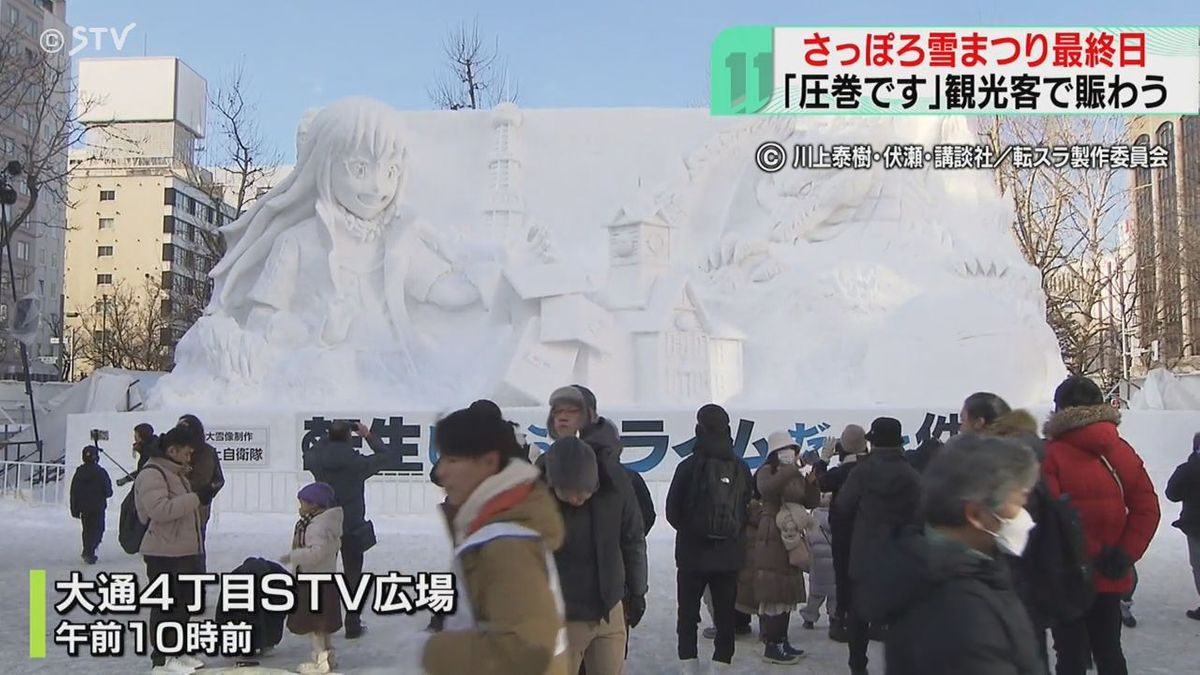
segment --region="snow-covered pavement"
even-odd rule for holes
[[[83,667],[89,675],[148,672],[149,660],[145,657],[72,658],[47,635],[46,659],[28,660],[28,569],[47,569],[47,633],[59,622],[52,605],[61,598],[53,589],[53,580],[66,578],[71,570],[80,569],[78,524],[61,507],[28,505],[0,499],[0,648],[4,673],[68,673]],[[1200,604],[1192,584],[1183,535],[1168,525],[1176,517],[1177,507],[1164,512],[1163,523],[1147,558],[1139,565],[1140,583],[1134,609],[1140,625],[1124,634],[1131,672],[1142,674],[1197,672],[1200,654],[1200,623],[1185,618],[1184,611]],[[649,537],[650,593],[645,620],[633,633],[627,672],[633,675],[675,672],[675,593],[672,530],[661,520]],[[427,614],[368,617],[369,634],[354,643],[335,636],[343,673],[420,674],[419,657]],[[367,555],[368,570],[409,573],[443,570],[449,553],[441,524],[432,513],[427,516],[373,516],[381,543]],[[209,571],[229,572],[248,556],[277,557],[289,547],[293,518],[281,515],[223,515],[209,527]],[[752,640],[739,640],[734,661],[734,673],[786,672],[804,674],[846,673],[846,647],[827,640],[824,619],[815,631],[804,630],[798,617],[792,619],[791,642],[810,653],[801,663],[791,666],[768,665],[761,660],[761,649]],[[140,560],[122,552],[116,538],[117,503],[113,503],[98,565],[85,569],[89,579],[98,571],[144,571]],[[277,651],[262,660],[264,667],[293,668],[307,657],[308,639],[287,635]],[[882,650],[872,645],[873,672],[882,673]],[[711,654],[702,640],[702,659]],[[212,660],[211,666],[234,664]],[[84,620],[80,611],[74,620]]]

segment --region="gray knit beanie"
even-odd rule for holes
[[[550,486],[557,489],[594,493],[599,486],[598,466],[595,452],[590,445],[575,437],[568,437],[555,441],[546,453],[546,474]]]

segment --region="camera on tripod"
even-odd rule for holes
[[[109,441],[109,433],[107,430],[95,429],[90,430],[90,436],[93,443],[97,443],[101,441]]]

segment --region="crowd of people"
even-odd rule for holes
[[[962,406],[958,435],[905,452],[901,422],[889,416],[846,428],[814,452],[783,431],[768,435],[765,462],[754,472],[735,454],[729,414],[715,403],[697,410],[693,451],[679,463],[661,509],[675,534],[676,649],[682,673],[730,669],[739,637],[756,636],[762,661],[786,667],[806,656],[798,635],[812,635],[825,609],[829,639],[846,644],[850,673],[867,674],[869,642],[883,641],[887,673],[1049,673],[1051,644],[1056,675],[1119,675],[1129,671],[1120,641],[1135,580],[1135,567],[1158,529],[1160,515],[1156,490],[1137,453],[1119,434],[1120,415],[1088,378],[1070,377],[1057,388],[1054,410],[1040,432],[1035,417],[988,392],[969,395]],[[648,573],[646,537],[655,523],[656,507],[641,476],[621,464],[621,437],[588,388],[570,384],[549,396],[549,450],[539,454],[493,402],[480,400],[436,422],[437,458],[430,477],[446,494],[442,506],[458,587],[458,611],[432,620],[421,658],[426,674],[622,675],[626,668],[630,631],[637,629],[647,609]],[[160,436],[145,424],[136,429],[137,471],[117,483],[132,481],[137,519],[145,529],[137,546],[149,577],[203,571],[208,507],[225,482],[214,450],[205,443],[201,420],[189,415]],[[364,554],[376,544],[373,524],[366,518],[365,482],[399,459],[363,426],[337,422],[303,457],[314,480],[297,493],[299,517],[289,550],[276,561],[300,573],[343,570],[352,586],[363,572]],[[332,635],[356,640],[367,632],[361,616],[343,612],[332,585],[316,611],[297,611],[287,616],[287,629],[312,639],[312,655],[300,672],[328,673],[338,668]],[[111,484],[90,445],[71,485],[71,511],[83,524],[83,560],[95,564]],[[1170,478],[1165,496],[1184,505],[1177,526],[1186,534],[1196,586],[1200,595],[1200,432],[1189,457]],[[203,664],[191,657],[153,653],[154,672],[190,672]],[[150,625],[188,618],[156,610]],[[361,454],[352,443],[356,431],[374,452]],[[192,584],[172,583],[176,596],[187,600]],[[791,632],[791,613],[798,612],[804,631]],[[702,605],[713,624],[701,630]]]

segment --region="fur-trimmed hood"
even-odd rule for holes
[[[1099,422],[1109,422],[1115,426],[1119,426],[1121,419],[1120,411],[1110,405],[1101,404],[1092,406],[1085,406],[1066,408],[1052,413],[1043,428],[1044,435],[1048,438],[1053,439],[1058,438],[1071,431]]]
[[[1016,409],[999,417],[991,424],[987,426],[986,431],[996,436],[1009,437],[1024,434],[1038,434],[1038,421],[1032,414],[1023,409]]]
[[[1032,450],[1039,461],[1043,460],[1045,455],[1045,444],[1038,432],[1038,421],[1032,414],[1023,409],[1016,409],[999,417],[985,428],[982,433],[986,435],[991,435],[1015,440],[1024,444]]]

